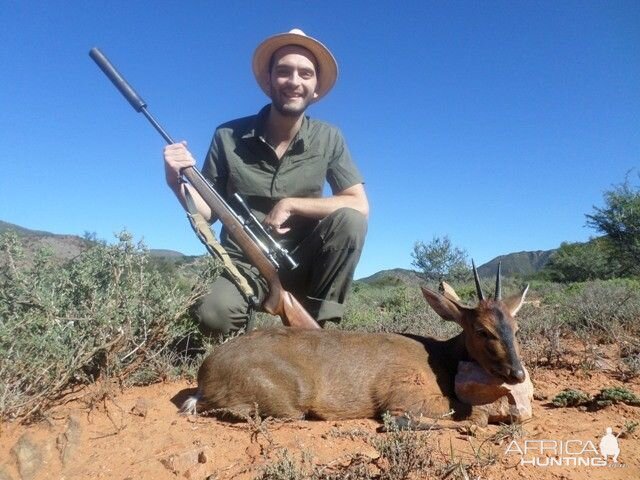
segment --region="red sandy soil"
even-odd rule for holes
[[[0,480],[27,478],[82,479],[89,478],[124,479],[254,479],[269,464],[277,460],[285,449],[297,460],[305,456],[312,465],[325,465],[329,472],[347,464],[354,455],[368,456],[374,466],[379,455],[371,440],[388,434],[375,432],[380,423],[373,420],[330,422],[316,421],[229,423],[210,417],[191,417],[180,415],[176,406],[196,387],[183,381],[119,390],[112,387],[107,394],[97,388],[89,389],[81,398],[50,410],[46,420],[32,425],[22,425],[16,422],[0,424]],[[532,370],[532,379],[535,385],[534,418],[523,426],[524,436],[516,441],[523,450],[525,440],[576,440],[571,449],[582,449],[588,440],[597,448],[606,428],[611,426],[614,434],[621,432],[627,422],[640,421],[640,407],[616,405],[594,412],[573,408],[552,408],[549,401],[564,388],[574,387],[594,395],[604,387],[623,386],[636,393],[640,393],[640,378],[622,384],[607,368],[587,374],[566,369],[550,370],[541,368]],[[486,440],[501,429],[493,425],[477,431],[474,437],[453,430],[422,432],[417,435],[427,435],[433,461],[439,465],[458,462],[473,464],[479,458],[473,453],[480,448],[480,458],[485,464],[491,453],[495,458],[493,464],[471,468],[469,478],[510,479],[640,479],[640,427],[634,432],[619,438],[620,453],[618,466],[544,466],[520,465],[521,455],[514,451],[506,452],[512,439],[499,442]],[[41,461],[31,474],[25,466],[21,476],[15,454],[18,441],[32,446]],[[553,457],[553,452],[525,455],[526,459]],[[594,455],[586,451],[582,457],[588,458]],[[432,478],[429,473],[424,473],[422,478]]]

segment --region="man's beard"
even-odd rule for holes
[[[274,98],[272,98],[272,104],[278,113],[279,113],[283,116],[290,117],[296,117],[304,113],[311,102],[311,99],[307,98],[303,98],[303,102],[293,105],[289,105],[285,102],[281,101],[282,96],[277,96]]]
[[[276,110],[283,116],[290,117],[296,117],[304,113],[309,103],[310,102],[305,102],[304,104],[296,106],[290,106],[277,101],[272,101],[272,104]]]

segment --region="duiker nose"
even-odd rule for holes
[[[512,369],[509,376],[511,380],[513,380],[515,384],[516,383],[522,383],[525,379],[525,373],[522,367],[519,367]]]

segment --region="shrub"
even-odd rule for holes
[[[557,307],[550,305],[544,305],[536,306],[525,304],[516,317],[519,325],[519,337],[522,354],[530,366],[545,365],[558,367],[566,360],[563,336],[566,332],[566,328]]]
[[[606,281],[598,281],[576,284],[569,287],[560,302],[559,308],[564,322],[571,328],[584,331],[603,335],[608,340],[614,340],[624,332],[637,335],[640,331],[640,282],[633,280],[617,279]]]
[[[640,373],[640,339],[631,337],[622,342],[621,341],[620,354],[622,361],[621,375],[623,380],[626,380],[637,377]]]
[[[278,459],[274,462],[267,464],[259,475],[254,480],[301,480],[305,478],[308,478],[302,466],[289,454],[288,450],[284,450],[279,453]]]
[[[151,365],[168,352],[167,348],[188,335],[196,335],[193,325],[186,321],[188,308],[203,291],[199,287],[178,288],[172,277],[164,277],[149,267],[147,251],[143,244],[133,242],[130,234],[123,232],[118,235],[116,244],[97,243],[66,265],[57,264],[46,251],[38,252],[33,262],[27,262],[20,242],[15,234],[4,234],[0,242],[0,356],[3,360],[0,369],[0,416],[29,418],[45,409],[76,385],[114,377],[126,382],[141,364]],[[207,262],[202,265],[201,277],[210,278],[217,271],[214,264]],[[152,380],[143,374],[144,382]]]
[[[587,394],[579,390],[571,389],[565,389],[553,398],[552,403],[555,407],[573,407],[585,404],[591,400],[591,397]]]
[[[449,281],[464,279],[468,279],[470,275],[470,270],[466,251],[454,246],[448,236],[439,237],[434,236],[431,242],[427,244],[421,241],[417,241],[414,245],[413,251],[411,255],[413,259],[412,264],[421,271],[424,278],[430,280],[440,281],[445,279]]]
[[[605,207],[601,208],[595,207],[593,214],[587,216],[587,224],[604,234],[610,249],[610,258],[620,265],[619,274],[626,276],[636,276],[640,275],[640,223],[640,185],[632,185],[629,173],[621,184],[615,186],[610,190],[604,192]]]
[[[602,408],[619,403],[623,403],[634,406],[640,406],[640,398],[632,392],[622,387],[612,387],[603,389],[593,398],[592,403],[595,408]]]
[[[400,429],[387,413],[384,417],[384,426],[388,433],[380,437],[375,438],[372,443],[379,452],[384,465],[380,478],[389,480],[402,479],[408,478],[410,474],[417,474],[425,470],[429,464],[429,458],[427,447],[426,436],[410,431]]]
[[[440,338],[447,338],[460,331],[459,327],[453,322],[446,322],[436,315],[427,304],[421,292],[419,287],[402,285],[395,287],[385,287],[361,285],[358,290],[352,293],[348,300],[345,316],[339,328],[347,330],[363,330],[373,332],[400,332],[434,336]]]
[[[559,248],[554,252],[543,269],[541,275],[552,281],[563,282],[582,282],[592,280],[614,278],[621,268],[616,261],[611,259],[607,240],[603,238],[593,239],[586,243],[575,243],[563,242]]]
[[[557,407],[562,407],[587,406],[593,410],[601,409],[615,404],[622,403],[634,406],[640,406],[640,397],[623,387],[609,387],[603,389],[593,397],[579,390],[570,389],[566,389],[561,392],[552,400],[552,404]]]

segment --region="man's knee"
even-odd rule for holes
[[[354,209],[345,207],[337,210],[330,215],[327,219],[330,223],[330,228],[333,234],[332,236],[335,241],[349,248],[357,249],[361,249],[363,245],[367,230],[367,219],[365,215]]]
[[[192,314],[198,322],[198,326],[203,334],[209,336],[227,335],[248,327],[249,313],[248,303],[239,293],[236,295],[229,295],[224,292],[219,291],[214,287],[210,293],[202,297],[194,306],[191,311]]]

